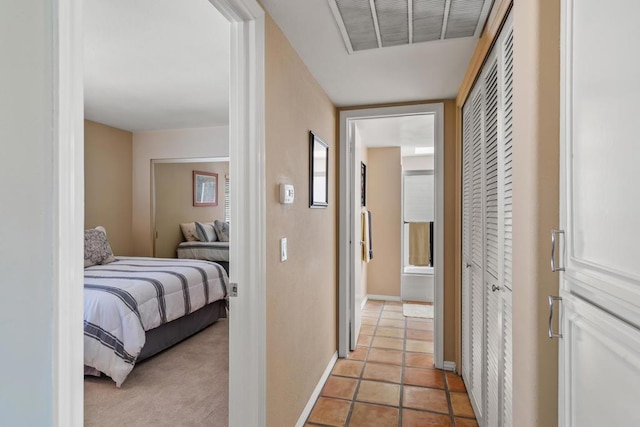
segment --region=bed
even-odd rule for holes
[[[116,257],[115,261],[107,264],[90,266],[84,269],[84,352],[85,374],[103,373],[111,377],[119,388],[137,363],[177,343],[210,325],[222,317],[226,317],[228,278],[226,271],[220,264],[208,261],[133,257]]]
[[[229,242],[225,242],[217,241],[213,242],[193,241],[184,241],[179,244],[177,248],[177,254],[179,259],[195,259],[211,261],[218,263],[224,267],[228,275],[229,257]]]

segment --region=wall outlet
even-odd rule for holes
[[[281,258],[281,262],[285,262],[287,259],[287,238],[281,238],[280,241],[280,248]]]

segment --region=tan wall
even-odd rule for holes
[[[513,416],[519,427],[557,426],[558,340],[551,340],[546,336],[548,315],[547,295],[558,293],[558,275],[549,271],[550,230],[559,226],[559,134],[560,0],[532,0],[527,2],[515,2],[513,7],[514,19],[514,133],[513,160]]]
[[[371,212],[372,237],[374,256],[368,265],[368,280],[367,285],[369,294],[400,297],[401,259],[401,202],[401,186],[402,172],[400,147],[391,147],[387,148],[368,148],[367,180],[367,207]]]
[[[336,112],[334,106],[310,73],[274,21],[267,14],[266,19],[265,65],[266,69],[266,131],[267,293],[267,424],[274,427],[291,426],[295,424],[337,347],[337,175]],[[309,209],[308,204],[309,167],[308,162],[310,129],[329,144],[329,208]],[[294,184],[296,192],[295,201],[292,205],[279,205],[278,186],[282,183]],[[281,264],[279,256],[279,239],[283,237],[288,237],[288,260]]]
[[[133,255],[132,226],[132,133],[91,121],[85,120],[85,228],[90,228],[101,225],[106,228],[109,242],[115,255]]]
[[[179,243],[184,240],[179,224],[189,222],[211,222],[224,219],[224,181],[229,169],[229,162],[209,162],[205,163],[155,163],[155,190],[156,194],[155,227],[157,234],[155,245],[155,257],[168,258],[176,257],[176,248]],[[218,206],[193,207],[192,176],[193,170],[218,173]]]

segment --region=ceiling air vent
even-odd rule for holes
[[[349,53],[364,50],[439,40],[466,37],[478,37],[483,27],[494,0],[328,0]]]

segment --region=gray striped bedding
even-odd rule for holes
[[[181,242],[177,248],[177,254],[179,259],[196,259],[212,261],[222,261],[229,262],[229,242],[202,242],[198,241],[196,242]]]
[[[145,332],[197,310],[205,305],[227,297],[228,276],[220,265],[212,262],[191,260],[130,257],[118,257],[113,263],[85,268],[84,301],[84,364],[108,375],[120,386],[134,367],[136,359],[145,343]]]

